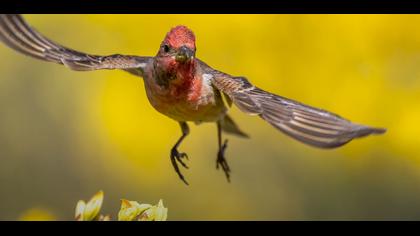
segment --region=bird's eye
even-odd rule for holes
[[[163,46],[163,50],[165,53],[169,52],[170,49],[168,45],[166,44],[164,45]]]

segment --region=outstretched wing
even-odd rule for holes
[[[42,60],[65,65],[73,70],[82,71],[86,71],[104,69],[123,69],[140,76],[150,57],[142,57],[116,54],[107,56],[92,55],[76,51],[62,46],[48,39],[29,26],[24,20],[21,15],[13,14],[0,14],[0,40],[10,47],[26,55]],[[136,70],[140,70],[140,73]]]
[[[353,123],[337,115],[327,111],[308,106],[298,102],[267,92],[252,85],[246,78],[240,77],[232,77],[219,71],[215,71],[203,64],[205,72],[209,79],[211,77],[213,85],[218,89],[229,96],[237,107],[242,111],[249,114],[259,115],[263,119],[279,130],[292,137],[304,143],[321,148],[333,148],[341,146],[356,138],[366,136],[372,134],[380,134],[385,132],[385,129],[373,128],[366,126]]]

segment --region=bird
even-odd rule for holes
[[[386,132],[386,128],[377,128],[354,123],[334,113],[307,105],[297,101],[274,94],[253,85],[245,76],[234,76],[215,69],[196,57],[196,37],[192,30],[183,25],[174,26],[165,36],[155,56],[142,56],[114,54],[104,56],[85,53],[65,47],[49,39],[30,26],[20,14],[0,14],[0,40],[9,47],[28,56],[45,61],[63,65],[72,70],[77,71],[110,70],[118,69],[143,78],[146,93],[148,100],[154,109],[179,123],[182,134],[171,149],[169,157],[176,174],[188,186],[188,182],[180,170],[180,166],[187,168],[188,155],[178,150],[180,145],[190,132],[188,123],[199,124],[203,122],[215,123],[217,128],[218,149],[216,161],[216,169],[221,168],[229,182],[231,170],[225,157],[228,139],[222,140],[222,133],[231,134],[245,138],[250,137],[242,131],[228,114],[229,109],[234,105],[242,112],[259,117],[284,134],[302,143],[316,148],[331,149],[340,147],[354,139],[374,134],[382,134]]]

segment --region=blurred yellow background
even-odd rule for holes
[[[178,124],[154,110],[147,101],[142,79],[121,71],[73,72],[64,67],[23,56],[2,45],[0,49],[0,161],[0,220],[27,219],[38,211],[48,219],[72,220],[77,200],[88,198],[101,189],[105,192],[103,212],[117,215],[121,197],[151,204],[162,198],[168,210],[168,220],[219,220],[374,219],[420,219],[420,15],[24,15],[29,23],[54,41],[77,50],[103,55],[116,53],[154,56],[167,31],[175,25],[185,24],[195,32],[197,40],[197,57],[214,67],[230,74],[246,76],[256,85],[274,93],[334,112],[357,123],[389,128],[385,135],[356,140],[339,149],[321,150],[303,145],[285,136],[260,119],[243,114],[233,107],[231,115],[252,138],[247,140],[231,136],[226,155],[232,169],[232,183],[227,183],[223,173],[215,169],[217,140],[215,124],[191,125],[191,134],[179,148],[190,155],[189,170],[182,170],[191,186],[185,186],[176,176],[169,159],[169,150],[181,134]]]

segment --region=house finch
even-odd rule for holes
[[[353,139],[373,134],[383,134],[385,129],[356,124],[327,111],[305,105],[296,101],[273,94],[256,87],[243,77],[232,76],[212,68],[196,57],[195,34],[185,26],[176,26],[169,31],[162,42],[155,57],[123,55],[117,54],[106,56],[102,56],[87,54],[64,47],[48,39],[29,26],[20,15],[0,15],[0,39],[8,46],[22,53],[39,59],[64,65],[73,70],[80,71],[88,71],[102,69],[120,69],[143,78],[148,99],[152,106],[159,112],[178,122],[182,131],[182,135],[170,151],[170,158],[173,166],[180,179],[188,184],[180,170],[178,164],[188,168],[184,161],[188,158],[187,154],[178,151],[178,147],[189,133],[187,122],[193,122],[197,124],[203,122],[213,122],[217,123],[218,144],[219,148],[216,161],[216,168],[221,167],[229,182],[230,170],[224,154],[227,146],[227,140],[222,142],[222,131],[243,137],[247,137],[227,114],[228,109],[233,103],[242,111],[251,115],[257,115],[277,129],[300,142],[320,148],[334,148],[342,146]]]

